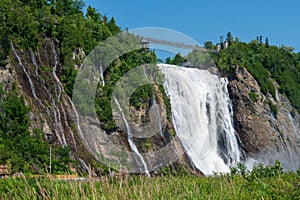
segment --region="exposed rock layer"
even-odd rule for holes
[[[244,68],[240,68],[236,67],[235,71],[230,77],[230,82],[228,87],[233,106],[234,116],[234,126],[240,138],[242,147],[245,152],[246,157],[250,157],[268,164],[274,164],[275,159],[287,164],[286,168],[293,168],[292,163],[299,165],[298,155],[299,149],[299,115],[291,105],[288,99],[281,94],[277,94],[277,97],[273,97],[269,94],[266,95],[262,93],[258,84],[252,75]],[[278,113],[273,113],[270,108],[269,102],[277,106]],[[249,98],[255,94],[256,97]]]
[[[70,146],[72,153],[72,158],[91,163],[91,157],[88,152],[76,130],[76,117],[71,100],[66,94],[61,84],[57,78],[61,76],[61,64],[59,60],[59,46],[49,39],[45,39],[40,46],[40,49],[34,53],[30,50],[22,51],[17,49],[11,53],[10,62],[5,69],[0,69],[0,81],[8,91],[12,87],[12,83],[16,81],[18,89],[24,96],[27,103],[31,108],[31,129],[38,128],[43,131],[44,135],[52,136],[52,141],[54,145]],[[244,152],[244,158],[254,158],[255,160],[262,161],[267,164],[273,164],[275,160],[279,160],[285,164],[287,169],[294,169],[299,167],[299,156],[300,134],[299,127],[300,115],[292,107],[287,98],[280,94],[275,98],[268,94],[266,95],[262,93],[258,84],[251,74],[245,68],[237,68],[229,77],[229,81],[228,89],[233,106],[234,118],[234,126],[238,134],[240,143]],[[166,131],[173,128],[169,120],[163,128],[162,126],[163,138],[159,135],[150,138],[151,148],[145,147],[145,140],[141,139],[135,139],[135,142],[141,152],[149,152],[158,150],[171,140],[170,134]],[[119,131],[111,134],[112,141],[116,144],[128,148],[128,146],[125,134]],[[148,121],[147,114],[149,110],[141,110],[137,111],[132,108],[131,112],[138,122]],[[162,96],[157,88],[155,87],[156,101],[161,107],[165,107]],[[277,106],[278,110],[277,115],[270,110],[269,102]],[[184,156],[180,158],[180,163],[188,167],[188,159]],[[96,131],[102,131],[100,126],[95,122],[93,127]],[[73,58],[82,59],[84,53],[80,51],[80,55],[75,54]],[[179,142],[176,146],[177,151],[182,151]],[[250,98],[250,93],[255,94],[257,100]],[[31,85],[28,79],[28,75],[33,83]],[[166,113],[162,113],[162,118],[165,118]],[[32,87],[34,87],[35,95],[33,92]]]

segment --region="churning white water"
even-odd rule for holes
[[[227,89],[227,79],[221,78],[212,74],[206,70],[202,70],[194,68],[188,68],[164,64],[159,64],[159,67],[165,77],[164,85],[166,92],[170,99],[172,108],[172,119],[176,133],[192,163],[198,169],[208,176],[214,172],[229,172],[229,167],[239,162],[240,157],[240,153],[236,136],[233,126],[232,113],[232,108]]]

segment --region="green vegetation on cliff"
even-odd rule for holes
[[[279,47],[270,45],[267,37],[265,43],[262,42],[262,36],[259,39],[251,41],[250,43],[241,42],[237,39],[229,44],[228,48],[222,49],[217,55],[212,55],[219,68],[225,71],[230,72],[236,68],[234,67],[245,67],[255,78],[260,86],[263,93],[270,93],[274,98],[276,95],[274,80],[279,84],[279,92],[287,96],[296,109],[300,110],[300,53],[294,53],[292,47],[282,46]]]
[[[74,59],[73,54],[82,50],[86,56],[100,43],[110,37],[121,32],[121,28],[117,26],[114,18],[108,19],[106,15],[101,15],[96,9],[89,6],[85,15],[82,10],[85,4],[82,0],[58,0],[54,1],[44,0],[18,0],[14,1],[8,0],[4,0],[0,2],[0,36],[1,40],[0,53],[1,67],[4,67],[10,51],[10,42],[11,40],[18,49],[30,49],[35,50],[39,49],[40,42],[44,38],[51,38],[58,46],[61,66],[57,72],[64,86],[66,93],[71,97],[77,71],[74,66],[80,66],[85,56],[80,54],[81,59]],[[104,129],[111,130],[114,126],[110,105],[111,105],[111,93],[115,84],[126,72],[135,67],[145,63],[153,63],[157,60],[154,52],[144,49],[133,51],[119,57],[116,61],[111,64],[105,72],[106,76],[105,78],[106,84],[97,95],[100,99],[96,99],[96,111]],[[139,93],[141,97],[133,97],[132,101],[135,106],[152,97],[151,87],[144,87]],[[112,43],[108,51],[112,49],[117,48]]]
[[[122,30],[117,26],[114,18],[109,19],[97,12],[96,8],[88,7],[85,16],[82,10],[85,4],[82,0],[2,0],[0,3],[0,68],[5,68],[8,62],[11,49],[11,41],[17,49],[22,50],[30,49],[36,52],[41,49],[42,41],[46,38],[51,38],[59,49],[58,53],[60,65],[56,72],[64,86],[66,93],[71,96],[74,82],[77,72],[74,66],[82,64],[82,60],[73,59],[73,53],[78,52],[82,49],[86,55],[97,45],[102,41]],[[40,130],[29,131],[29,122],[28,115],[30,108],[24,105],[23,100],[18,97],[18,91],[8,92],[3,91],[1,96],[0,147],[0,163],[5,163],[9,164],[11,172],[19,171],[35,173],[42,173],[48,171],[49,155],[49,145],[46,141],[45,136]],[[67,171],[69,167],[70,159],[68,148],[57,147],[52,149],[53,156],[52,161],[52,173],[63,173]],[[41,66],[40,70],[52,71],[51,66]]]
[[[44,140],[44,136],[40,130],[33,130],[32,135],[29,131],[30,124],[28,115],[29,111],[29,107],[25,106],[23,98],[19,97],[18,93],[15,89],[10,92],[6,92],[0,89],[0,163],[4,163],[8,164],[10,173],[18,171],[22,171],[25,173],[44,173],[48,171],[49,155],[49,144]],[[57,173],[63,173],[68,171],[70,161],[69,155],[69,151],[67,148],[57,147],[52,149],[53,153],[52,157],[53,165],[52,172]]]
[[[153,52],[146,49],[139,49],[141,50],[136,50],[121,56],[115,61],[111,64],[107,70],[105,78],[105,86],[99,87],[96,93],[96,101],[95,99],[96,107],[96,112],[98,116],[102,126],[106,130],[111,130],[115,128],[114,121],[112,117],[112,111],[111,104],[112,94],[116,84],[121,78],[123,75],[132,69],[146,63],[155,63],[156,59],[156,55]],[[153,85],[147,84],[137,89],[131,97],[129,102],[138,109],[144,105],[148,106],[153,96]],[[132,80],[139,80],[142,78],[139,76],[144,76],[143,72],[140,74],[136,74],[135,73],[136,77],[132,77]]]
[[[72,92],[77,70],[75,66],[80,66],[87,55],[99,44],[108,38],[121,32],[121,28],[117,26],[114,18],[108,19],[108,17],[99,13],[96,9],[89,6],[85,14],[82,10],[86,4],[81,0],[0,0],[0,69],[5,69],[10,59],[11,53],[11,43],[20,51],[29,49],[35,52],[40,52],[44,39],[51,39],[54,43],[58,51],[59,63],[56,73],[62,83],[67,94],[72,98]],[[35,172],[32,168],[36,166],[37,171],[45,172],[48,168],[44,165],[49,162],[49,145],[46,141],[44,134],[39,130],[29,131],[29,120],[27,117],[25,122],[21,121],[17,126],[19,132],[11,131],[5,128],[15,125],[2,123],[0,126],[1,139],[0,146],[0,163],[7,163],[12,165],[12,171]],[[115,84],[126,72],[135,67],[145,63],[155,63],[156,59],[156,55],[147,49],[140,49],[121,56],[110,65],[105,72],[105,79],[106,85],[103,87],[99,87],[95,101],[95,110],[101,122],[101,126],[107,130],[112,130],[115,126],[112,118],[111,101],[111,97]],[[58,173],[63,172],[67,169],[69,161],[69,150],[58,148],[53,150],[54,155],[53,162],[53,172]],[[149,84],[140,88],[131,99],[132,106],[139,107],[143,104],[148,104],[153,94],[153,88]],[[8,92],[5,96],[3,105],[6,109],[6,99],[13,99],[11,106],[20,106],[20,102],[16,101],[16,95]],[[44,70],[49,73],[52,72],[52,66],[40,66],[38,70]],[[22,115],[27,116],[30,109],[25,106]],[[26,141],[26,145],[16,144],[22,140]],[[18,117],[18,113],[11,113],[13,117]],[[137,36],[131,35],[136,40],[140,40]],[[44,77],[46,83],[48,77]],[[54,52],[46,52],[50,54]],[[114,42],[111,47],[113,48]]]
[[[43,38],[50,38],[58,42],[60,50],[60,59],[62,66],[60,70],[61,78],[66,90],[67,94],[71,95],[76,72],[74,68],[74,64],[80,64],[73,60],[73,53],[77,48],[82,48],[87,55],[100,42],[113,35],[120,32],[120,28],[115,23],[114,17],[109,20],[106,16],[103,16],[95,9],[89,6],[85,16],[82,10],[85,4],[82,0],[21,0],[2,0],[0,3],[0,38],[1,42],[0,49],[0,57],[2,68],[5,64],[10,51],[10,44],[11,40],[19,49],[30,49],[37,50],[39,47],[39,41]]]

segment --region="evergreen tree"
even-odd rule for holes
[[[82,11],[85,6],[85,4],[83,0],[73,0],[72,5],[73,8],[78,11]]]
[[[269,44],[269,40],[267,36],[266,38],[265,45],[268,49],[270,45]]]
[[[167,57],[165,61],[167,64],[177,65],[181,65],[184,61],[185,63],[186,58],[185,58],[179,53],[177,53],[174,57],[174,58]]]
[[[101,17],[100,13],[98,13],[96,9],[90,6],[89,5],[86,13],[86,17],[89,19],[93,20],[95,22],[99,22],[101,21]]]
[[[213,44],[212,41],[206,41],[204,44],[204,48],[208,49],[212,49],[213,48]]]
[[[231,33],[232,32],[228,32],[227,35],[226,41],[228,42],[228,45],[230,45],[234,42],[234,38]]]
[[[108,25],[109,29],[113,35],[119,33],[121,31],[119,27],[116,25],[116,22],[113,16],[110,21],[109,21],[107,25]]]

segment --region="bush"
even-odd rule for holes
[[[250,99],[254,102],[257,102],[258,100],[256,93],[251,91],[249,94]]]
[[[268,103],[269,106],[271,111],[275,118],[276,118],[278,113],[278,109],[276,105],[274,104],[269,100]]]
[[[283,169],[279,161],[276,161],[274,165],[272,166],[265,166],[262,164],[258,164],[260,165],[255,166],[251,172],[250,176],[253,178],[258,178],[275,177],[279,177],[282,173],[283,175]]]

